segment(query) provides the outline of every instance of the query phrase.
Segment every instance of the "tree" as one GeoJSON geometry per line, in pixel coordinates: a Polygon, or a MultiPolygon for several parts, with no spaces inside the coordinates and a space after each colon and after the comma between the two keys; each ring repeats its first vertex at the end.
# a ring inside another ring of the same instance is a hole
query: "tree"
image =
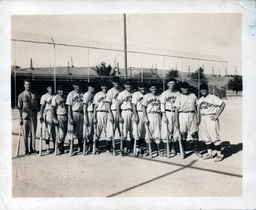
{"type": "Polygon", "coordinates": [[[109,76],[112,69],[111,65],[108,65],[107,67],[106,62],[103,62],[102,60],[101,64],[97,65],[96,68],[91,68],[94,70],[98,73],[99,76],[109,76]]]}
{"type": "Polygon", "coordinates": [[[236,95],[238,92],[238,91],[242,91],[243,87],[242,76],[240,76],[236,75],[232,80],[229,80],[228,85],[228,89],[235,91],[236,91],[236,95]]]}
{"type": "Polygon", "coordinates": [[[207,85],[208,81],[206,77],[205,78],[204,70],[200,67],[199,69],[194,72],[196,73],[191,73],[191,78],[195,80],[198,80],[198,71],[200,75],[200,82],[202,83],[206,83],[207,85]]]}
{"type": "Polygon", "coordinates": [[[179,78],[179,71],[177,70],[172,69],[167,73],[166,77],[168,79],[166,80],[175,79],[179,78]]]}

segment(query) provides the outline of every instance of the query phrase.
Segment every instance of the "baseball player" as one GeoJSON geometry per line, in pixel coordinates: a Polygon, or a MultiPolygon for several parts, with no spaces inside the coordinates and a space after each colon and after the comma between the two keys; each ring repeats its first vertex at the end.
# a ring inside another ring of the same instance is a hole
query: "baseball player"
{"type": "Polygon", "coordinates": [[[119,77],[114,77],[112,80],[113,87],[109,90],[108,91],[106,95],[106,101],[108,113],[107,130],[107,139],[106,144],[107,142],[106,148],[107,146],[107,152],[111,152],[111,141],[115,138],[116,130],[117,129],[120,136],[120,130],[116,112],[117,98],[119,94],[119,85],[120,81],[119,77]]]}
{"type": "MultiPolygon", "coordinates": [[[[85,139],[83,140],[88,142],[89,138],[89,136],[91,136],[93,128],[93,113],[94,109],[93,98],[93,94],[95,89],[92,83],[88,83],[88,90],[83,96],[83,104],[84,120],[83,137],[85,139]]],[[[87,150],[88,152],[90,151],[88,150],[87,150]]]]}
{"type": "Polygon", "coordinates": [[[40,102],[41,106],[40,115],[40,123],[43,123],[44,121],[45,135],[46,142],[47,148],[47,153],[49,154],[51,153],[50,146],[50,139],[52,136],[54,147],[55,149],[55,128],[53,120],[53,118],[51,110],[53,94],[53,90],[52,86],[48,86],[47,89],[47,93],[43,95],[42,96],[40,102]]]}
{"type": "Polygon", "coordinates": [[[95,94],[93,101],[94,105],[94,123],[96,127],[96,137],[95,141],[96,149],[96,154],[100,154],[100,150],[98,148],[98,143],[103,131],[104,131],[106,137],[106,128],[108,112],[107,109],[106,103],[105,101],[106,99],[107,85],[105,81],[101,82],[101,91],[95,94]]]}
{"type": "MultiPolygon", "coordinates": [[[[132,87],[131,82],[128,80],[126,80],[124,85],[125,89],[125,90],[120,93],[119,94],[117,98],[117,117],[121,127],[123,135],[124,145],[126,145],[126,150],[127,154],[131,153],[133,152],[132,143],[131,145],[132,133],[132,119],[133,115],[132,108],[132,92],[131,94],[132,87]]],[[[123,149],[122,147],[121,150],[123,149]]],[[[122,156],[122,151],[121,154],[122,156]]]]}
{"type": "Polygon", "coordinates": [[[70,141],[72,144],[71,140],[76,139],[78,139],[79,149],[78,151],[82,152],[83,146],[83,141],[82,143],[83,135],[83,96],[81,92],[80,91],[80,82],[76,80],[73,84],[73,86],[74,90],[69,93],[67,97],[66,104],[68,107],[68,127],[67,136],[70,141]]]}
{"type": "Polygon", "coordinates": [[[170,157],[172,157],[176,155],[176,154],[175,150],[176,146],[175,144],[180,136],[178,131],[175,125],[175,109],[174,107],[176,99],[180,94],[180,92],[176,91],[175,92],[176,79],[172,79],[167,83],[168,89],[161,94],[160,99],[161,104],[162,120],[161,134],[161,138],[164,143],[165,152],[165,156],[167,156],[167,143],[171,142],[171,152],[170,157]]]}
{"type": "MultiPolygon", "coordinates": [[[[190,134],[191,135],[193,142],[195,152],[198,157],[202,157],[201,153],[199,152],[198,141],[198,128],[197,107],[197,98],[194,93],[189,93],[189,85],[186,81],[181,84],[181,89],[182,93],[177,98],[175,102],[175,117],[176,117],[175,121],[177,129],[180,131],[182,140],[183,151],[185,151],[185,147],[187,138],[190,134]]],[[[185,156],[187,154],[184,154],[184,158],[185,156]]]]}
{"type": "Polygon", "coordinates": [[[52,100],[52,104],[51,106],[53,121],[55,125],[56,131],[57,129],[56,136],[56,137],[58,141],[58,145],[56,145],[59,149],[59,154],[63,154],[64,152],[64,144],[65,138],[67,131],[67,120],[68,120],[67,116],[67,112],[65,104],[63,97],[63,87],[61,86],[60,85],[57,89],[57,95],[53,96],[52,100]]]}
{"type": "Polygon", "coordinates": [[[39,97],[37,93],[36,92],[31,90],[31,85],[30,81],[26,80],[24,80],[24,88],[25,90],[21,93],[19,94],[18,99],[18,107],[20,119],[20,126],[22,126],[23,133],[25,144],[25,155],[27,155],[36,152],[36,149],[31,145],[35,145],[36,134],[37,122],[37,114],[39,101],[39,97]],[[28,141],[29,129],[30,131],[31,129],[31,138],[29,143],[28,141]]]}
{"type": "Polygon", "coordinates": [[[201,84],[200,86],[200,90],[202,97],[199,99],[198,103],[199,121],[202,137],[206,144],[207,152],[203,159],[209,159],[213,158],[212,153],[212,143],[214,144],[217,151],[217,155],[214,160],[216,162],[220,162],[223,158],[224,157],[221,153],[221,141],[219,138],[219,117],[223,111],[225,107],[225,103],[217,97],[214,95],[209,94],[207,84],[201,84]]]}
{"type": "MultiPolygon", "coordinates": [[[[139,83],[138,86],[139,91],[133,93],[132,98],[133,111],[134,115],[133,126],[133,134],[135,141],[134,143],[138,146],[136,147],[139,148],[138,144],[141,142],[144,142],[145,138],[145,134],[146,130],[145,129],[145,125],[143,115],[142,107],[144,94],[145,94],[145,87],[144,83],[139,83]]],[[[148,146],[148,144],[146,144],[147,146],[147,151],[149,151],[148,146]]],[[[140,151],[142,151],[142,148],[140,148],[140,151]]],[[[136,152],[135,155],[136,157],[136,152]]]]}
{"type": "MultiPolygon", "coordinates": [[[[150,84],[149,88],[150,92],[151,93],[146,94],[143,99],[143,105],[142,107],[144,118],[146,129],[146,134],[145,139],[147,143],[151,143],[152,139],[157,146],[157,155],[162,156],[164,155],[160,152],[161,133],[160,135],[161,129],[161,104],[159,98],[156,94],[157,90],[157,85],[155,84],[150,84]]],[[[148,153],[148,152],[149,151],[145,152],[148,153]]]]}

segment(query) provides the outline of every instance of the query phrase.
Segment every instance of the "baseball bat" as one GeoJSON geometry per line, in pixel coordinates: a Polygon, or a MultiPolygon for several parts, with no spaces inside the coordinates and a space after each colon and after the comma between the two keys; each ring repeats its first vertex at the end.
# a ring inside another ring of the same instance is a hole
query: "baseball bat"
{"type": "Polygon", "coordinates": [[[85,153],[86,149],[86,140],[87,142],[86,136],[83,140],[83,155],[85,155],[86,151],[85,153]]]}
{"type": "Polygon", "coordinates": [[[16,153],[16,157],[20,156],[19,155],[20,144],[21,132],[22,127],[21,129],[22,126],[20,124],[19,130],[19,134],[17,146],[16,153]]]}
{"type": "Polygon", "coordinates": [[[93,147],[93,155],[95,155],[96,149],[96,140],[97,138],[96,134],[97,128],[97,123],[95,123],[94,126],[94,134],[93,147]]]}
{"type": "MultiPolygon", "coordinates": [[[[167,137],[167,158],[170,158],[170,149],[169,140],[169,136],[168,134],[167,137]]],[[[168,133],[168,125],[166,121],[166,127],[167,135],[168,133]]]]}
{"type": "Polygon", "coordinates": [[[120,146],[120,155],[123,156],[123,142],[124,138],[123,131],[123,123],[121,123],[121,133],[120,146]]]}
{"type": "Polygon", "coordinates": [[[39,149],[39,155],[42,156],[42,123],[40,123],[40,136],[39,149]]]}
{"type": "Polygon", "coordinates": [[[180,153],[183,160],[185,157],[183,147],[181,142],[181,138],[180,136],[178,140],[179,142],[180,153]]]}
{"type": "Polygon", "coordinates": [[[59,128],[60,127],[56,126],[56,134],[55,147],[55,154],[57,157],[58,153],[58,138],[60,137],[59,132],[59,128]]]}
{"type": "Polygon", "coordinates": [[[149,128],[149,125],[146,124],[146,132],[147,132],[149,137],[149,141],[148,146],[149,144],[149,151],[150,157],[152,160],[152,150],[151,145],[152,135],[149,128]]]}
{"type": "Polygon", "coordinates": [[[137,141],[138,140],[134,139],[134,157],[138,156],[137,155],[136,146],[137,148],[137,141]]]}
{"type": "Polygon", "coordinates": [[[70,158],[73,154],[73,145],[74,137],[73,139],[74,128],[74,124],[73,126],[73,130],[72,128],[71,136],[70,149],[70,158]]]}

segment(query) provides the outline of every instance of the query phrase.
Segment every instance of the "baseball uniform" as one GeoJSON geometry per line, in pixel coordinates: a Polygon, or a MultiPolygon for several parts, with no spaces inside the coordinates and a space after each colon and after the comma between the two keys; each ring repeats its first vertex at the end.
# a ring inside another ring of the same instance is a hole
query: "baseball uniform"
{"type": "Polygon", "coordinates": [[[86,104],[87,106],[87,111],[89,124],[88,126],[84,125],[83,126],[83,136],[84,138],[88,138],[91,134],[92,133],[93,117],[93,95],[90,91],[86,92],[83,96],[83,104],[86,104]]]}
{"type": "Polygon", "coordinates": [[[37,115],[38,107],[39,97],[37,93],[33,91],[28,91],[24,90],[18,97],[18,107],[21,111],[22,114],[23,126],[22,126],[25,144],[25,152],[27,153],[29,152],[28,141],[29,130],[31,130],[32,137],[30,143],[29,142],[30,148],[30,152],[34,152],[32,151],[36,149],[35,148],[33,149],[32,145],[32,141],[35,142],[36,137],[37,119],[37,115]]]}
{"type": "Polygon", "coordinates": [[[160,97],[161,107],[161,111],[166,113],[167,123],[165,123],[162,119],[161,134],[161,138],[165,144],[167,141],[167,139],[175,141],[179,138],[179,132],[175,125],[175,107],[174,109],[175,102],[178,96],[180,96],[180,92],[172,92],[169,90],[167,90],[163,92],[160,97]]]}
{"type": "Polygon", "coordinates": [[[181,134],[184,134],[190,138],[188,139],[191,139],[190,136],[197,132],[198,132],[197,120],[196,109],[197,102],[197,98],[194,93],[189,93],[191,94],[185,95],[181,94],[177,97],[175,102],[175,106],[178,110],[179,114],[179,120],[180,130],[181,134]]]}
{"type": "Polygon", "coordinates": [[[210,141],[214,143],[214,142],[219,140],[219,119],[215,120],[211,120],[211,116],[217,113],[218,109],[222,104],[224,102],[214,95],[208,94],[206,97],[202,96],[198,101],[199,109],[201,117],[200,130],[200,134],[202,135],[200,139],[202,139],[208,142],[210,141]]]}
{"type": "Polygon", "coordinates": [[[117,100],[119,100],[121,103],[121,111],[122,111],[121,115],[124,120],[123,127],[123,135],[124,139],[130,141],[132,137],[132,120],[133,116],[132,107],[132,95],[129,91],[125,90],[118,95],[117,100]]]}
{"type": "Polygon", "coordinates": [[[109,141],[111,138],[115,138],[116,133],[115,132],[117,128],[120,135],[119,123],[117,117],[116,110],[117,102],[117,98],[119,94],[119,91],[115,88],[113,87],[107,92],[106,97],[106,103],[110,103],[111,107],[111,109],[113,116],[114,123],[113,124],[109,121],[109,117],[107,123],[107,135],[109,141]]]}
{"type": "Polygon", "coordinates": [[[133,123],[133,135],[135,139],[135,140],[144,139],[145,139],[145,131],[146,133],[142,108],[143,100],[144,95],[139,91],[136,91],[132,96],[132,104],[134,104],[136,106],[138,114],[139,121],[137,125],[134,120],[133,123]]]}
{"type": "Polygon", "coordinates": [[[64,100],[61,96],[57,95],[52,97],[52,107],[54,107],[56,111],[56,114],[58,122],[58,131],[56,134],[60,135],[55,137],[58,139],[58,143],[64,143],[65,138],[67,131],[67,113],[64,100]]]}
{"type": "MultiPolygon", "coordinates": [[[[72,135],[73,135],[73,139],[77,138],[75,139],[81,140],[83,136],[83,95],[74,91],[72,91],[67,95],[66,105],[71,106],[72,114],[75,124],[74,126],[70,124],[70,119],[68,119],[68,131],[67,133],[68,139],[72,139],[72,135]]],[[[80,147],[82,146],[80,142],[80,147]]]]}
{"type": "Polygon", "coordinates": [[[45,131],[45,136],[46,140],[49,140],[51,136],[53,140],[54,138],[55,140],[55,128],[52,115],[51,108],[53,95],[50,95],[49,93],[45,93],[41,98],[40,102],[41,106],[44,106],[44,111],[43,115],[45,131]]]}
{"type": "Polygon", "coordinates": [[[161,134],[160,136],[161,128],[161,110],[160,101],[158,96],[151,94],[153,93],[149,93],[145,95],[143,99],[143,106],[145,106],[148,117],[149,123],[149,132],[151,133],[146,132],[145,140],[148,142],[150,139],[151,137],[155,142],[155,143],[159,144],[160,142],[161,134]],[[151,134],[152,136],[149,135],[151,134]]]}
{"type": "Polygon", "coordinates": [[[106,137],[106,133],[107,117],[107,109],[105,99],[106,101],[106,93],[104,93],[101,91],[94,96],[93,102],[95,105],[97,117],[97,124],[96,135],[98,140],[101,136],[103,131],[104,131],[104,137],[106,137]]]}

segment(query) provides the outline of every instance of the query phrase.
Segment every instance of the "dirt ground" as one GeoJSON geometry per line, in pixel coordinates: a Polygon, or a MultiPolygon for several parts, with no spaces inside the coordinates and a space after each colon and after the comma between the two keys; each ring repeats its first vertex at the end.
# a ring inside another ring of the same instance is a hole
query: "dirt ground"
{"type": "MultiPolygon", "coordinates": [[[[67,154],[56,156],[53,154],[40,156],[36,155],[23,156],[24,152],[24,143],[22,138],[21,140],[20,157],[16,158],[15,153],[19,130],[17,110],[12,110],[12,143],[12,176],[13,182],[12,190],[13,192],[12,197],[183,197],[238,197],[242,195],[242,98],[225,100],[226,108],[220,118],[222,147],[225,158],[222,162],[216,163],[211,160],[203,160],[198,158],[192,153],[183,161],[179,155],[172,158],[160,157],[154,157],[152,160],[148,158],[136,158],[129,156],[114,156],[104,152],[98,155],[92,155],[84,156],[80,154],[71,157],[67,154]]],[[[37,141],[37,148],[40,142],[37,141]]],[[[44,142],[42,147],[45,148],[44,142]]]]}

